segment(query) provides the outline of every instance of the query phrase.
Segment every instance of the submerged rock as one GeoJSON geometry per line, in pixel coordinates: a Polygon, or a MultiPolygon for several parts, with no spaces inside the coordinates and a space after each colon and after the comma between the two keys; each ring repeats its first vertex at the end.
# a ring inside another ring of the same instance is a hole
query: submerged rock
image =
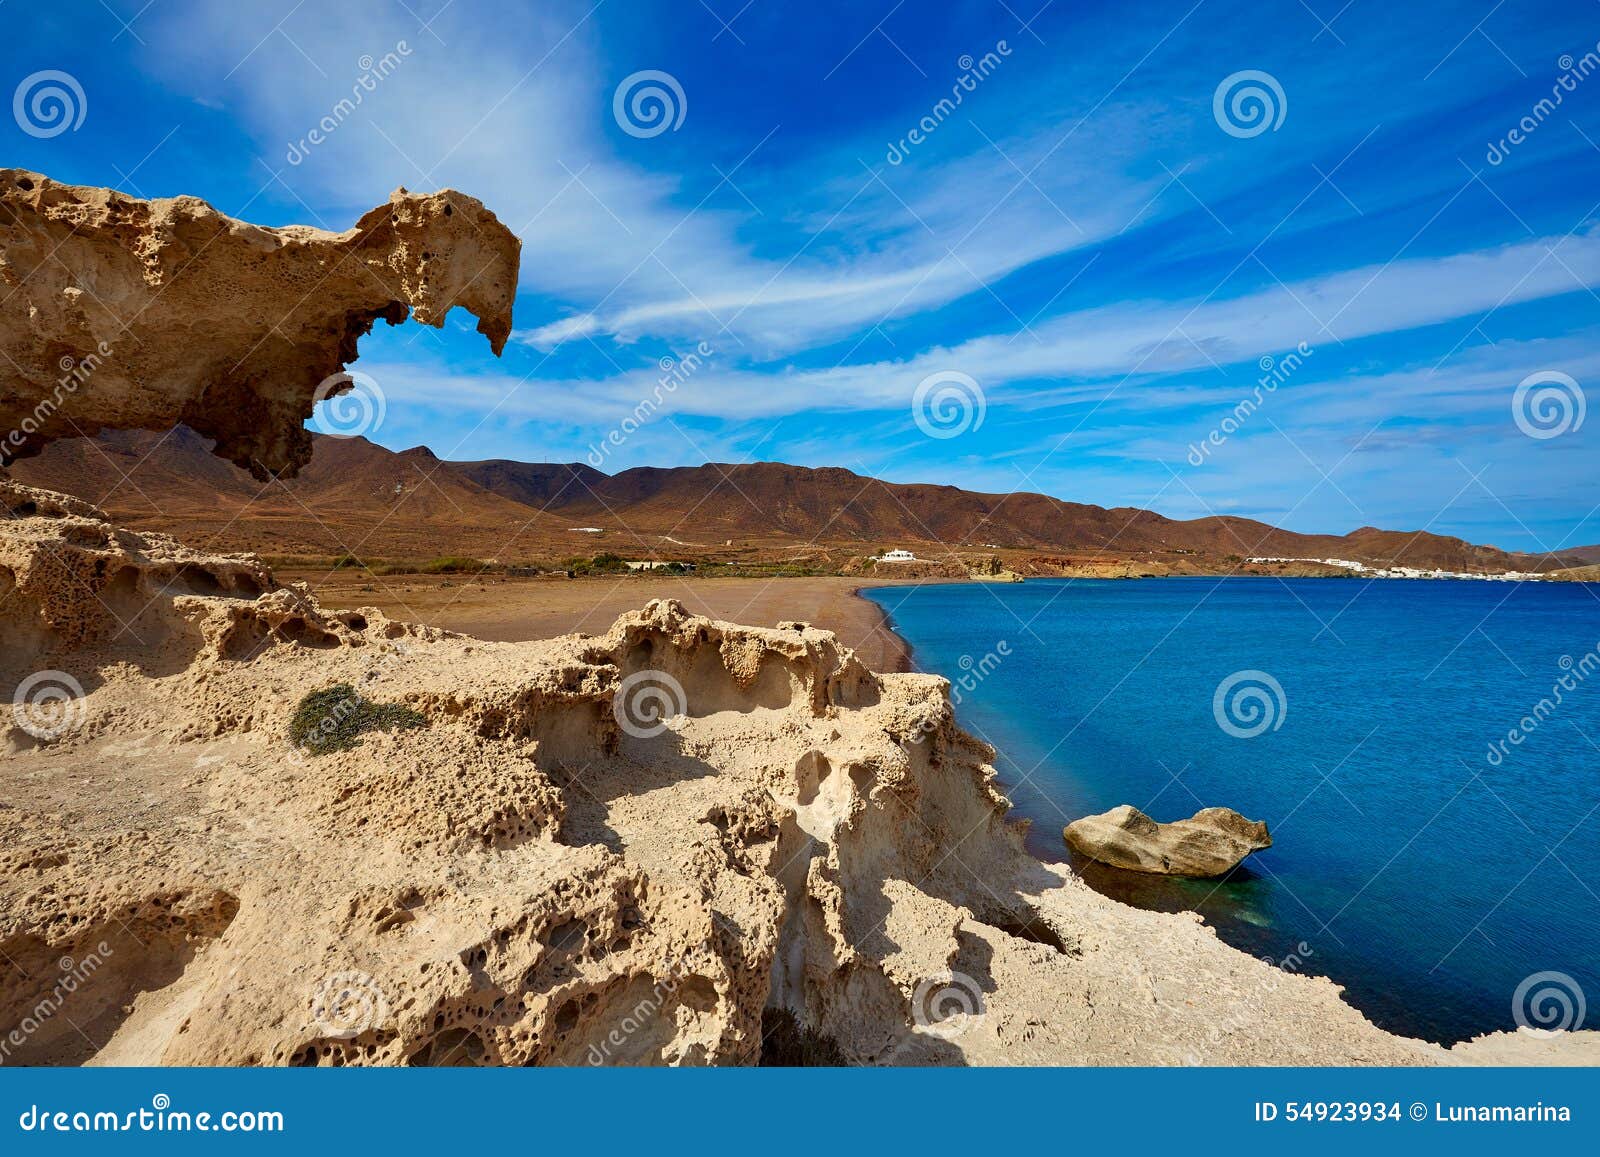
{"type": "Polygon", "coordinates": [[[1249,820],[1231,809],[1219,807],[1202,809],[1189,819],[1160,824],[1133,806],[1123,805],[1101,814],[1080,819],[1064,828],[1064,839],[1070,848],[1091,859],[1115,867],[1147,873],[1206,878],[1226,874],[1252,852],[1272,846],[1266,823],[1249,820]]]}

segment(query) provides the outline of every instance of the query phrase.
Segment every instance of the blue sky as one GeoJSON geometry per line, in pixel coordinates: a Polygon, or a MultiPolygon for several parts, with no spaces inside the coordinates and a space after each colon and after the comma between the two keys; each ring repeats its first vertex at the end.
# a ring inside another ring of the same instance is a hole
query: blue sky
{"type": "Polygon", "coordinates": [[[443,457],[580,461],[656,390],[660,359],[711,351],[644,425],[607,453],[604,468],[769,459],[991,491],[1034,490],[1108,506],[1145,505],[1179,518],[1233,512],[1307,531],[1421,527],[1520,550],[1600,542],[1600,415],[1576,422],[1600,380],[1600,69],[1600,3],[1306,2],[1097,4],[1019,0],[560,2],[525,6],[469,0],[216,4],[160,0],[1,4],[8,89],[42,69],[68,72],[83,91],[83,123],[48,137],[1,118],[6,163],[149,197],[192,193],[245,220],[343,229],[396,188],[458,187],[479,197],[525,240],[516,335],[498,361],[459,312],[441,332],[410,324],[365,339],[359,364],[386,394],[386,418],[369,436],[396,449],[424,443],[443,457]],[[647,69],[672,77],[675,126],[657,133],[614,113],[619,85],[647,69]],[[933,376],[973,405],[951,411],[962,433],[915,419],[919,385],[933,376]],[[320,143],[297,147],[386,54],[394,62],[320,143]],[[1225,98],[1254,82],[1273,106],[1265,126],[1225,98]],[[1541,389],[1569,404],[1528,417],[1541,389]],[[1261,391],[1264,358],[1280,380],[1261,391]]]}

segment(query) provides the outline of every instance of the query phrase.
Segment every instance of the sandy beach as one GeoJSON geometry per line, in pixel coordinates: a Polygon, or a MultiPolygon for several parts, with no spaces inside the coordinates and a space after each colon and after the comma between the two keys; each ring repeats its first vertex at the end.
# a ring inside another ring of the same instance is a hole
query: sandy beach
{"type": "Polygon", "coordinates": [[[468,578],[464,576],[391,575],[379,578],[352,571],[280,572],[281,581],[307,581],[324,605],[350,608],[373,605],[394,619],[425,624],[497,642],[544,640],[574,633],[603,634],[620,614],[639,609],[654,598],[675,598],[693,613],[721,620],[764,626],[799,620],[835,633],[872,671],[891,672],[910,670],[910,647],[889,628],[881,609],[856,593],[864,586],[896,585],[889,581],[839,577],[763,579],[747,578],[709,579],[647,575],[570,579],[468,578]]]}

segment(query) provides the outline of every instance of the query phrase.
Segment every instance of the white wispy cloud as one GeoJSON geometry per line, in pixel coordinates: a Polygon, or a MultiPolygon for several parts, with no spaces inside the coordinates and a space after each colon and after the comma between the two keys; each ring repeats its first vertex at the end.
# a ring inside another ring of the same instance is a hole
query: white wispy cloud
{"type": "Polygon", "coordinates": [[[623,73],[605,59],[584,3],[531,10],[457,0],[427,30],[402,7],[375,12],[333,6],[289,12],[216,6],[186,7],[149,15],[151,71],[202,100],[224,100],[259,146],[267,192],[277,198],[288,188],[316,223],[338,228],[396,187],[460,187],[485,201],[524,241],[523,289],[574,306],[569,316],[525,321],[516,337],[538,349],[587,336],[697,340],[715,335],[758,356],[778,356],[976,293],[1034,262],[1105,238],[1164,211],[1152,198],[1169,180],[1158,168],[1137,175],[1128,168],[1132,113],[1110,107],[1061,152],[1057,124],[1013,135],[998,100],[988,129],[974,117],[948,123],[937,147],[897,168],[884,162],[877,141],[848,140],[796,153],[779,125],[768,137],[739,144],[751,160],[691,157],[683,174],[644,168],[610,126],[611,94],[623,73]],[[410,52],[299,165],[284,159],[353,87],[363,57],[380,58],[403,40],[410,52]]]}
{"type": "MultiPolygon", "coordinates": [[[[426,363],[362,364],[402,398],[418,403],[445,398],[465,410],[547,421],[555,407],[575,426],[620,421],[645,398],[656,398],[662,415],[703,416],[735,422],[769,419],[804,411],[905,411],[920,380],[943,369],[970,373],[985,391],[1029,410],[1100,401],[1117,394],[1147,410],[1194,406],[1203,395],[1198,384],[1217,369],[1307,346],[1326,350],[1346,341],[1473,317],[1488,310],[1600,285],[1600,231],[1430,259],[1413,259],[1354,269],[1224,299],[1183,302],[1127,302],[1061,316],[1036,329],[1037,340],[994,334],[903,359],[814,369],[750,370],[726,355],[713,356],[689,379],[662,392],[660,372],[650,368],[596,379],[550,380],[501,372],[464,374],[426,363]]],[[[1384,380],[1329,387],[1350,393],[1382,389],[1391,400],[1399,383],[1428,394],[1430,406],[1449,407],[1447,388],[1463,389],[1463,381],[1408,369],[1384,380]]],[[[1293,383],[1296,391],[1307,390],[1323,377],[1316,363],[1293,383]]],[[[1249,364],[1236,382],[1253,382],[1256,370],[1249,364]]],[[[1544,366],[1530,350],[1526,373],[1544,366]]],[[[1230,398],[1234,385],[1217,386],[1216,397],[1230,398]]]]}

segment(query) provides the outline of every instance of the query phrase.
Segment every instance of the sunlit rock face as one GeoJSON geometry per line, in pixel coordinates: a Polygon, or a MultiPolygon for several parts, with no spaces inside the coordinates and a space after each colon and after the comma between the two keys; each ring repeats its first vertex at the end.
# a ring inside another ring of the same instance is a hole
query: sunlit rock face
{"type": "Polygon", "coordinates": [[[216,453],[260,476],[295,473],[311,456],[310,434],[302,427],[317,400],[349,390],[349,379],[331,379],[356,357],[357,342],[379,318],[396,325],[410,316],[437,328],[455,305],[470,311],[497,355],[510,335],[521,243],[480,201],[451,189],[423,196],[401,189],[342,234],[304,226],[263,228],[226,216],[196,197],[139,200],[109,189],[64,185],[27,170],[0,169],[0,348],[0,464],[34,454],[48,442],[110,428],[166,430],[180,422],[216,440],[216,453]]]}

